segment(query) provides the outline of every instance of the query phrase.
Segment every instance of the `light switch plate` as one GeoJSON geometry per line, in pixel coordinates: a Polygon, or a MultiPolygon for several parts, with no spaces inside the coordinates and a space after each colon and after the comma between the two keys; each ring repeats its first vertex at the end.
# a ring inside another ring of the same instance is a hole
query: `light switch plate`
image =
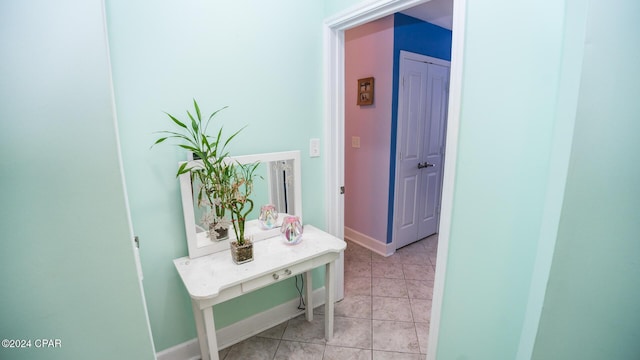
{"type": "Polygon", "coordinates": [[[310,145],[309,149],[310,157],[319,157],[320,155],[320,140],[316,138],[312,138],[314,139],[310,139],[310,145]]]}
{"type": "Polygon", "coordinates": [[[352,148],[360,148],[360,137],[356,136],[352,136],[352,148]]]}

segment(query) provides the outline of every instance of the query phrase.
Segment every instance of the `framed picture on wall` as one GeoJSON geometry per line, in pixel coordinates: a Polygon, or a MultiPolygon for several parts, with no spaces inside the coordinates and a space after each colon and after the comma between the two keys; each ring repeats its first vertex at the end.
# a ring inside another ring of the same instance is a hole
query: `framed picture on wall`
{"type": "Polygon", "coordinates": [[[368,78],[358,79],[358,92],[357,105],[373,105],[374,87],[374,80],[373,76],[368,78]]]}

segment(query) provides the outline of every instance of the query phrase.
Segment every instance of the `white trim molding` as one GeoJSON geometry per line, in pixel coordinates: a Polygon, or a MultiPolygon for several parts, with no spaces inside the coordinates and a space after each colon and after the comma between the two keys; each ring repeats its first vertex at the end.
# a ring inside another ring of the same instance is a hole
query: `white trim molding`
{"type": "Polygon", "coordinates": [[[466,13],[466,0],[454,0],[454,7],[452,33],[452,48],[448,113],[442,193],[441,210],[439,228],[438,260],[436,264],[429,337],[428,341],[427,360],[436,359],[440,325],[448,254],[448,248],[451,230],[451,222],[453,210],[454,191],[459,133],[462,93],[463,69],[463,59],[466,13]]]}
{"type": "Polygon", "coordinates": [[[337,14],[325,20],[325,25],[337,32],[347,30],[381,18],[430,1],[431,0],[379,0],[375,1],[364,1],[337,14]]]}
{"type": "Polygon", "coordinates": [[[344,237],[348,240],[366,248],[382,256],[387,257],[395,253],[395,243],[385,243],[384,240],[379,240],[369,236],[347,227],[344,227],[344,237]]]}

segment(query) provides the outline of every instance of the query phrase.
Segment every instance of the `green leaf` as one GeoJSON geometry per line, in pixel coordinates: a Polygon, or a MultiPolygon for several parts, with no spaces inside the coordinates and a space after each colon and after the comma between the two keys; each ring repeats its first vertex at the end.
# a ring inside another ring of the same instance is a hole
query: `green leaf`
{"type": "Polygon", "coordinates": [[[185,149],[190,151],[193,152],[199,152],[199,149],[192,146],[187,145],[183,144],[179,144],[178,146],[185,149]]]}
{"type": "Polygon", "coordinates": [[[215,111],[210,115],[205,124],[205,126],[203,131],[205,134],[207,130],[210,122],[213,117],[218,113],[223,110],[227,108],[229,106],[225,106],[215,111]]]}
{"type": "Polygon", "coordinates": [[[211,148],[211,146],[208,140],[208,138],[207,136],[203,136],[202,138],[202,142],[203,148],[207,150],[207,153],[211,148]]]}
{"type": "Polygon", "coordinates": [[[188,164],[188,162],[185,162],[181,164],[177,172],[176,177],[178,177],[178,176],[188,172],[190,171],[190,168],[187,168],[188,164]]]}
{"type": "Polygon", "coordinates": [[[199,133],[198,132],[199,127],[198,124],[192,115],[188,110],[187,113],[189,117],[191,120],[191,125],[195,133],[199,133]]]}
{"type": "Polygon", "coordinates": [[[201,113],[198,105],[195,99],[193,99],[194,107],[196,111],[196,113],[198,120],[201,120],[201,113]]]}
{"type": "Polygon", "coordinates": [[[225,106],[215,111],[210,115],[208,120],[211,120],[216,114],[225,109],[229,107],[227,106],[225,106]]]}
{"type": "Polygon", "coordinates": [[[179,126],[183,128],[187,129],[187,126],[176,118],[170,114],[165,112],[165,114],[169,116],[174,122],[175,123],[179,126]]]}
{"type": "MultiPolygon", "coordinates": [[[[224,157],[219,154],[218,153],[218,148],[222,134],[222,127],[221,127],[218,132],[214,145],[215,151],[214,149],[213,155],[219,158],[221,158],[224,157]]],[[[220,149],[221,151],[224,149],[220,149]]]]}
{"type": "Polygon", "coordinates": [[[172,138],[179,139],[196,147],[199,145],[195,143],[194,144],[193,140],[186,136],[182,134],[174,132],[168,131],[163,131],[159,133],[167,134],[171,135],[166,137],[167,138],[172,138]]]}
{"type": "Polygon", "coordinates": [[[240,133],[243,129],[247,127],[246,125],[243,127],[228,138],[224,144],[223,149],[226,148],[226,147],[231,140],[240,133]]]}
{"type": "Polygon", "coordinates": [[[197,201],[198,205],[200,205],[202,201],[202,194],[203,192],[201,187],[200,190],[198,192],[197,201]]]}
{"type": "Polygon", "coordinates": [[[164,138],[160,138],[154,142],[154,143],[151,147],[151,148],[156,145],[165,141],[168,137],[162,137],[164,138]]]}

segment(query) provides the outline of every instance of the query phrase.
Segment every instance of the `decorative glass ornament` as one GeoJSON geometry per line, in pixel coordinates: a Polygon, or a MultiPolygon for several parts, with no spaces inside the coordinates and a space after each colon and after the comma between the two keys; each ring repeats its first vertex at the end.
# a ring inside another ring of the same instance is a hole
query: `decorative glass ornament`
{"type": "Polygon", "coordinates": [[[266,230],[271,229],[276,226],[278,217],[278,213],[274,205],[270,204],[262,206],[260,210],[259,221],[261,228],[266,230]]]}
{"type": "Polygon", "coordinates": [[[285,216],[282,224],[281,231],[281,235],[285,242],[292,245],[299,243],[302,239],[303,229],[300,218],[296,216],[285,216]]]}

